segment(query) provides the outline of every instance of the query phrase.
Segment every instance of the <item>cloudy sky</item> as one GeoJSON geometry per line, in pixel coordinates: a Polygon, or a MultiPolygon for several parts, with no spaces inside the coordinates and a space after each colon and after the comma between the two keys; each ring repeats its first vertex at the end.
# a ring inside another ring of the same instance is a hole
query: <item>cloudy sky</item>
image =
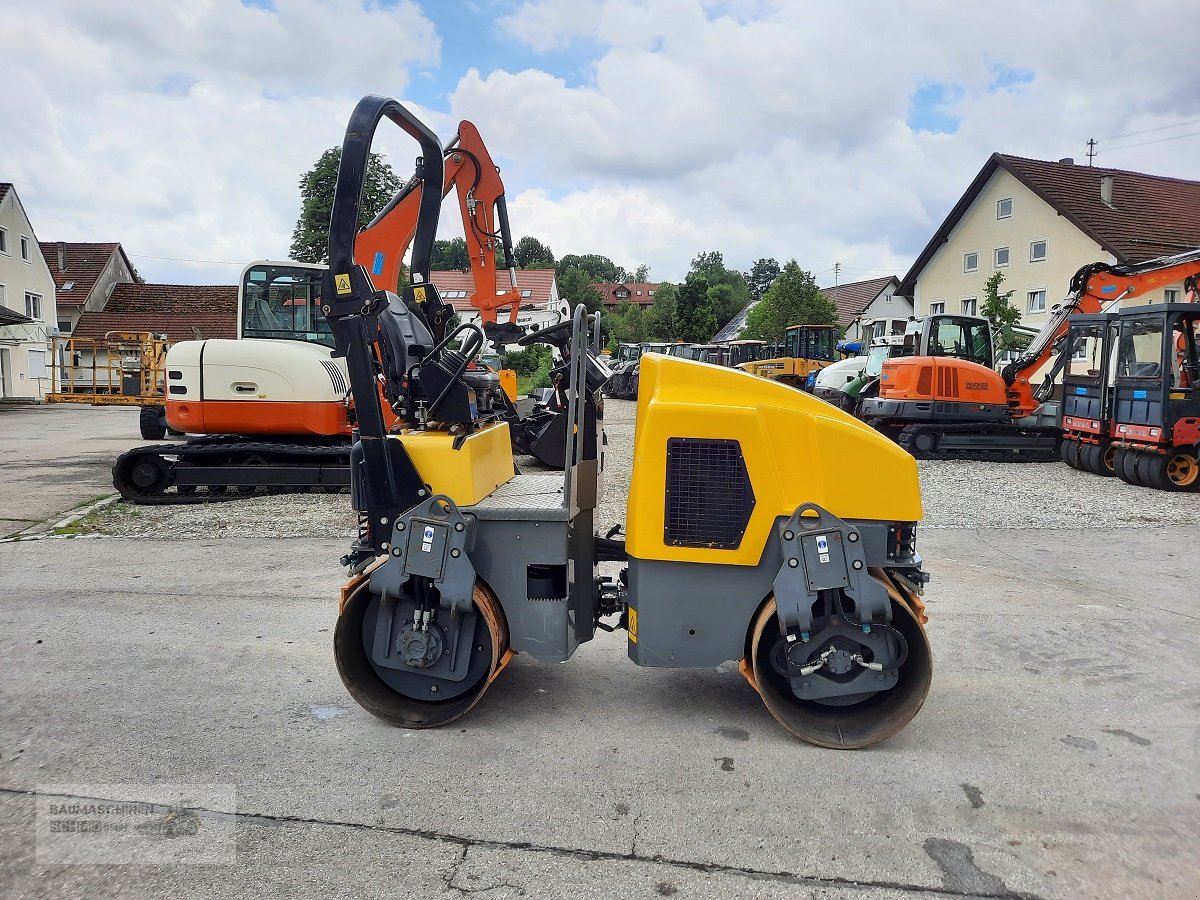
{"type": "MultiPolygon", "coordinates": [[[[1200,180],[1200,66],[1195,59],[1200,7],[1194,0],[1145,0],[1136,7],[1107,0],[1006,1],[594,0],[50,0],[37,4],[13,1],[0,32],[0,181],[14,182],[40,240],[120,241],[147,281],[233,284],[246,261],[286,256],[299,208],[297,181],[325,148],[340,144],[349,112],[364,93],[386,94],[407,102],[446,140],[461,118],[474,121],[503,171],[514,235],[536,235],[557,254],[599,252],[630,269],[646,263],[654,280],[680,280],[696,252],[719,249],[729,266],[747,270],[757,257],[793,258],[828,285],[839,262],[842,282],[904,272],[991,152],[1086,162],[1087,139],[1097,139],[1097,165],[1200,180]]],[[[400,175],[410,172],[415,146],[386,126],[376,144],[400,175]]],[[[457,216],[447,215],[442,236],[454,236],[457,216]]]]}

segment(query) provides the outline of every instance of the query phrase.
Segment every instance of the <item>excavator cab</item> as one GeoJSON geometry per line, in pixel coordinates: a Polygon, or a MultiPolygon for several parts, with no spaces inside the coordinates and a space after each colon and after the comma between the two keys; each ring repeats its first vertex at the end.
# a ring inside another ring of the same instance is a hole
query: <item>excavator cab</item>
{"type": "Polygon", "coordinates": [[[1116,338],[1119,320],[1115,312],[1070,316],[1066,337],[1060,353],[1063,359],[1061,418],[1062,440],[1060,451],[1063,461],[1073,468],[1085,470],[1101,476],[1112,475],[1115,450],[1110,439],[1111,414],[1113,394],[1113,348],[1116,338]]]}
{"type": "MultiPolygon", "coordinates": [[[[335,664],[348,691],[369,713],[409,729],[444,725],[469,711],[519,652],[546,663],[564,662],[601,630],[627,632],[627,656],[640,667],[710,668],[733,659],[774,716],[791,734],[825,747],[856,748],[880,742],[904,728],[920,709],[930,685],[932,665],[920,592],[927,580],[915,543],[920,497],[914,460],[864,424],[781,384],[655,352],[641,356],[636,433],[624,541],[595,533],[602,459],[588,453],[589,403],[609,375],[594,339],[599,329],[578,306],[571,321],[528,336],[558,346],[566,367],[560,385],[568,423],[563,472],[516,472],[505,420],[487,417],[471,400],[462,359],[477,353],[484,337],[476,325],[463,326],[459,350],[444,340],[428,348],[411,309],[375,287],[354,254],[357,207],[374,129],[385,117],[421,143],[422,178],[439,181],[437,138],[396,100],[369,96],[358,103],[346,131],[332,216],[325,311],[347,365],[358,414],[352,496],[359,515],[359,531],[343,561],[351,574],[341,593],[334,643],[335,664]],[[398,407],[407,418],[398,429],[385,429],[378,386],[383,364],[373,347],[385,309],[397,316],[395,359],[411,360],[398,407]],[[600,563],[618,563],[618,573],[601,575],[600,563]],[[804,465],[780,465],[800,456],[804,465]]],[[[437,205],[422,209],[413,244],[413,283],[424,282],[437,224],[437,205]]]]}

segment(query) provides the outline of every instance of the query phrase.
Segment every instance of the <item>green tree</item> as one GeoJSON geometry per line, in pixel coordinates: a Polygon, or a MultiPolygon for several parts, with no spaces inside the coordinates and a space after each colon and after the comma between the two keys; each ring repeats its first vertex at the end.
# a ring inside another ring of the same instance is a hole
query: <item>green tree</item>
{"type": "Polygon", "coordinates": [[[657,287],[653,303],[645,313],[645,322],[649,341],[674,341],[676,337],[674,322],[676,303],[679,291],[678,286],[670,283],[662,283],[657,287]]]}
{"type": "Polygon", "coordinates": [[[1011,300],[1014,291],[1010,290],[1001,294],[1000,287],[1005,279],[1004,273],[996,270],[985,283],[983,303],[979,314],[988,319],[993,330],[996,353],[999,354],[1025,343],[1014,334],[1012,327],[1020,322],[1021,312],[1012,305],[1011,300]]]}
{"type": "Polygon", "coordinates": [[[514,253],[517,263],[521,268],[538,269],[550,269],[555,268],[556,264],[553,252],[537,238],[530,236],[525,236],[520,239],[514,248],[514,253]]]}
{"type": "Polygon", "coordinates": [[[647,283],[649,280],[649,274],[650,270],[648,265],[642,264],[637,267],[633,273],[627,273],[628,277],[627,280],[634,283],[647,283]]]}
{"type": "Polygon", "coordinates": [[[470,261],[465,238],[457,237],[450,240],[435,240],[431,265],[431,269],[435,271],[468,270],[470,266],[470,261]]]}
{"type": "Polygon", "coordinates": [[[616,282],[625,280],[626,272],[606,256],[595,254],[577,255],[569,254],[561,259],[557,265],[557,274],[560,279],[568,269],[578,269],[584,272],[591,282],[616,282]]]}
{"type": "Polygon", "coordinates": [[[567,302],[572,310],[579,303],[584,303],[589,314],[601,310],[603,303],[602,295],[593,287],[593,280],[588,273],[579,268],[569,268],[564,271],[560,271],[557,276],[558,289],[561,299],[567,302]]]}
{"type": "Polygon", "coordinates": [[[800,268],[794,258],[783,267],[778,277],[764,295],[762,301],[750,311],[746,325],[739,336],[770,341],[782,340],[787,326],[801,324],[834,324],[838,318],[835,304],[821,293],[812,274],[800,268]]]}
{"type": "Polygon", "coordinates": [[[609,344],[614,348],[617,343],[637,343],[649,341],[651,337],[647,325],[647,313],[640,305],[624,301],[613,311],[603,313],[603,329],[609,337],[609,344]]]}
{"type": "MultiPolygon", "coordinates": [[[[328,262],[328,239],[333,200],[341,151],[335,147],[324,151],[314,166],[300,178],[299,185],[301,192],[301,211],[293,233],[290,255],[295,260],[314,263],[328,262]]],[[[401,186],[401,180],[379,154],[371,153],[368,162],[360,206],[358,225],[361,229],[388,203],[401,186]]]]}
{"type": "Polygon", "coordinates": [[[757,301],[761,300],[766,291],[780,274],[780,265],[774,258],[761,258],[753,264],[751,271],[744,275],[747,284],[751,300],[757,301]]]}
{"type": "Polygon", "coordinates": [[[679,288],[675,304],[673,323],[677,339],[687,342],[707,342],[718,329],[717,320],[709,294],[709,282],[704,276],[691,273],[679,288]]]}
{"type": "Polygon", "coordinates": [[[691,262],[689,276],[703,277],[708,283],[709,302],[716,317],[718,328],[722,327],[732,319],[750,300],[750,294],[745,277],[739,272],[725,267],[722,253],[718,251],[700,252],[691,262]]]}

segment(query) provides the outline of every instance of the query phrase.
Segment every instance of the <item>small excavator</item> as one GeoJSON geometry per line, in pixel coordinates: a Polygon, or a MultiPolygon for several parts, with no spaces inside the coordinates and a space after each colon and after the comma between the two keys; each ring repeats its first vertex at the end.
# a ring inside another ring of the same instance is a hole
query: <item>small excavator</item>
{"type": "MultiPolygon", "coordinates": [[[[177,504],[233,499],[259,491],[342,490],[350,485],[350,439],[355,415],[348,401],[348,376],[341,361],[332,357],[333,336],[320,310],[323,266],[293,262],[259,261],[247,266],[240,281],[237,340],[217,339],[178,342],[167,353],[166,424],[189,438],[184,442],[137,447],[120,456],[113,468],[113,483],[125,499],[142,504],[177,504]]],[[[516,324],[520,301],[503,182],[474,124],[464,120],[447,149],[438,201],[455,189],[466,240],[474,289],[470,302],[481,311],[485,332],[493,345],[517,342],[526,332],[516,324]],[[502,253],[511,285],[508,291],[496,291],[496,254],[502,253]],[[498,322],[498,311],[508,308],[508,321],[498,322]]],[[[413,236],[426,182],[411,178],[358,237],[359,259],[380,283],[396,287],[403,273],[403,258],[413,236]]],[[[486,374],[474,373],[480,403],[503,410],[510,423],[515,450],[551,467],[562,468],[565,425],[563,410],[553,402],[537,405],[522,415],[499,383],[484,385],[486,374]]],[[[440,336],[454,312],[451,304],[441,302],[429,315],[431,326],[440,336]]],[[[560,377],[567,367],[561,362],[554,374],[560,377]]]]}
{"type": "Polygon", "coordinates": [[[599,630],[625,629],[629,659],[639,666],[702,668],[737,659],[742,673],[783,727],[805,741],[832,748],[862,748],[897,734],[918,713],[929,688],[933,670],[920,591],[928,579],[916,548],[916,524],[922,514],[915,460],[864,424],[801,392],[741,372],[653,353],[642,356],[625,540],[594,533],[603,441],[587,434],[603,427],[586,398],[599,394],[611,371],[598,355],[583,306],[567,321],[524,338],[565,346],[566,468],[561,472],[517,473],[504,416],[481,408],[467,373],[487,338],[482,327],[466,323],[437,340],[427,315],[439,302],[427,273],[440,211],[435,190],[422,193],[411,257],[412,284],[398,297],[387,279],[376,284],[356,244],[356,222],[371,141],[385,119],[419,142],[416,179],[439,184],[443,152],[434,133],[396,100],[368,95],[356,105],[345,133],[334,201],[322,308],[347,366],[357,417],[350,495],[360,523],[343,563],[350,571],[338,605],[333,655],[348,693],[371,714],[401,727],[441,727],[472,709],[519,652],[547,663],[564,662],[599,630]]]}
{"type": "MultiPolygon", "coordinates": [[[[1071,320],[1081,315],[1098,315],[1125,298],[1139,297],[1200,271],[1200,250],[1123,267],[1096,262],[1080,268],[1071,279],[1070,291],[1022,354],[997,373],[991,367],[991,345],[985,349],[980,333],[949,334],[932,343],[929,354],[893,359],[884,362],[878,396],[861,400],[860,415],[877,426],[896,435],[899,443],[919,458],[972,455],[1011,460],[1053,460],[1074,450],[1060,448],[1062,416],[1081,420],[1070,403],[1065,409],[1050,401],[1058,378],[1067,362],[1063,349],[1071,320]],[[966,344],[978,344],[976,357],[961,352],[966,344]]],[[[1097,437],[1098,451],[1078,451],[1086,465],[1097,452],[1097,464],[1111,469],[1115,455],[1108,439],[1097,437]]]]}

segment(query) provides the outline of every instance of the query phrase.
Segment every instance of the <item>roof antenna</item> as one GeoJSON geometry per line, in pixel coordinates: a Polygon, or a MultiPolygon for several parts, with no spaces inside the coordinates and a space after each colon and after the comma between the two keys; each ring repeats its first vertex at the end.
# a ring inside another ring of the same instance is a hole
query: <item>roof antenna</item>
{"type": "Polygon", "coordinates": [[[1088,149],[1087,153],[1089,166],[1093,166],[1093,160],[1096,153],[1095,149],[1096,143],[1095,139],[1089,138],[1087,143],[1088,149]]]}

